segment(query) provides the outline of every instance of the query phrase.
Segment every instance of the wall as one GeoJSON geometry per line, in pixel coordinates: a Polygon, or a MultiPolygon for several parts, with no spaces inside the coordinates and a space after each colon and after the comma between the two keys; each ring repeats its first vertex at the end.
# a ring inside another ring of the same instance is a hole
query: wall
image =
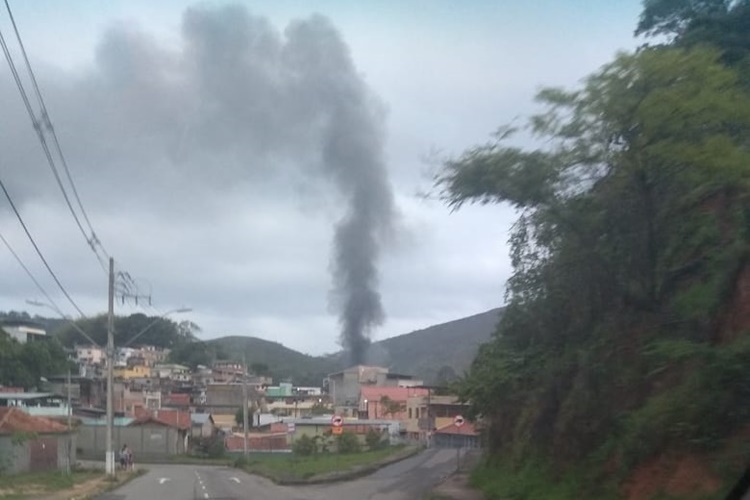
{"type": "MultiPolygon", "coordinates": [[[[115,450],[120,450],[125,443],[133,452],[136,461],[142,461],[159,460],[177,454],[185,453],[186,449],[185,435],[176,428],[156,425],[144,425],[129,427],[115,427],[113,434],[115,450]]],[[[105,456],[106,436],[106,426],[95,426],[81,425],[78,429],[78,448],[80,457],[91,460],[100,460],[105,456]]]]}
{"type": "Polygon", "coordinates": [[[0,437],[0,470],[11,474],[34,471],[66,470],[68,462],[68,446],[70,446],[70,461],[73,465],[77,459],[75,435],[59,434],[43,434],[34,439],[14,445],[12,436],[4,435],[0,437]]]}

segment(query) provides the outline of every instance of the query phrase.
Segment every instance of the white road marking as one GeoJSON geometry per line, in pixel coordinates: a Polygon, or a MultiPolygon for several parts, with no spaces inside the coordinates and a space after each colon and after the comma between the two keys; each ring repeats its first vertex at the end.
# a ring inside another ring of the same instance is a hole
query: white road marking
{"type": "Polygon", "coordinates": [[[206,499],[210,498],[209,497],[208,493],[204,493],[204,498],[206,499]]]}
{"type": "Polygon", "coordinates": [[[166,482],[171,480],[170,478],[162,477],[163,478],[159,478],[159,484],[162,485],[166,482]]]}
{"type": "Polygon", "coordinates": [[[205,491],[206,487],[204,484],[201,484],[201,486],[205,491]]]}
{"type": "Polygon", "coordinates": [[[240,484],[240,480],[236,477],[230,477],[230,480],[234,481],[238,484],[240,484]]]}

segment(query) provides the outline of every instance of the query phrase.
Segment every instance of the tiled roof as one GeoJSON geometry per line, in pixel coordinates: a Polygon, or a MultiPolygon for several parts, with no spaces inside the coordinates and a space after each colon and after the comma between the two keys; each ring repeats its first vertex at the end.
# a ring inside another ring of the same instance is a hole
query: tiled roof
{"type": "Polygon", "coordinates": [[[12,407],[0,407],[0,434],[10,434],[18,432],[53,433],[64,433],[69,431],[66,426],[52,420],[45,418],[31,416],[18,408],[12,407]]]}
{"type": "Polygon", "coordinates": [[[180,406],[190,406],[190,395],[181,393],[174,393],[169,395],[165,398],[164,405],[180,406]]]}
{"type": "Polygon", "coordinates": [[[144,413],[149,411],[147,410],[141,414],[132,422],[128,425],[133,426],[143,425],[149,423],[156,423],[185,430],[191,428],[191,421],[189,412],[169,409],[160,409],[158,410],[154,410],[153,413],[144,413]]]}
{"type": "Polygon", "coordinates": [[[473,423],[466,421],[461,427],[457,427],[453,424],[447,425],[435,431],[435,433],[442,434],[465,435],[470,435],[475,436],[480,434],[476,429],[473,423]]]}
{"type": "Polygon", "coordinates": [[[427,395],[427,389],[423,388],[405,387],[393,387],[371,386],[363,386],[361,389],[361,398],[371,401],[379,401],[382,397],[386,396],[390,399],[396,401],[406,401],[409,396],[427,395]]]}

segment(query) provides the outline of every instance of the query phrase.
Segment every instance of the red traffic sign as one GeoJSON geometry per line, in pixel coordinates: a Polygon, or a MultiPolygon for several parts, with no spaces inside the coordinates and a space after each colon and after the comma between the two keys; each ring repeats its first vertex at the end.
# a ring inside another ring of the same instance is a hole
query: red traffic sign
{"type": "Polygon", "coordinates": [[[342,417],[338,415],[334,415],[331,420],[331,425],[334,427],[342,427],[344,422],[342,417]]]}
{"type": "Polygon", "coordinates": [[[459,427],[463,426],[465,422],[464,416],[458,415],[456,417],[455,415],[453,422],[454,426],[459,427]]]}

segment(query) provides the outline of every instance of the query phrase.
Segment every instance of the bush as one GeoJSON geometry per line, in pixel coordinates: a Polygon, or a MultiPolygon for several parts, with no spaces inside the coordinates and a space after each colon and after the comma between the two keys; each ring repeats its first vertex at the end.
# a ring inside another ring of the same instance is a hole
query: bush
{"type": "Polygon", "coordinates": [[[313,454],[317,451],[317,446],[315,441],[307,435],[303,435],[294,442],[292,447],[294,454],[302,456],[309,456],[313,454]]]}
{"type": "Polygon", "coordinates": [[[367,446],[369,450],[375,450],[383,448],[386,444],[386,441],[382,439],[382,435],[383,434],[372,428],[367,432],[365,439],[367,446]]]}
{"type": "Polygon", "coordinates": [[[339,453],[355,453],[360,451],[361,447],[358,439],[356,435],[351,433],[344,433],[339,435],[337,439],[337,447],[339,453]]]}

